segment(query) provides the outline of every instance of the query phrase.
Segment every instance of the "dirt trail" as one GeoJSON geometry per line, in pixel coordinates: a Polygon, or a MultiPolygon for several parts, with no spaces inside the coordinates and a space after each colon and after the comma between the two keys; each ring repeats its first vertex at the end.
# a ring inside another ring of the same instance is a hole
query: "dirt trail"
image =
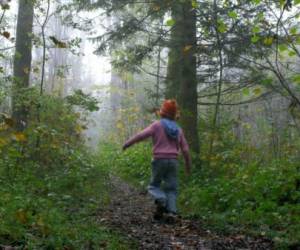
{"type": "Polygon", "coordinates": [[[153,220],[152,215],[155,208],[153,202],[147,194],[139,191],[117,178],[112,177],[112,192],[111,203],[108,208],[99,212],[99,220],[103,223],[124,234],[130,239],[138,243],[138,249],[145,250],[149,249],[154,250],[190,250],[199,249],[203,250],[210,249],[216,250],[233,249],[272,249],[272,245],[269,241],[262,239],[253,239],[241,235],[224,237],[216,235],[208,231],[201,229],[201,222],[180,218],[173,224],[160,223],[153,220]]]}

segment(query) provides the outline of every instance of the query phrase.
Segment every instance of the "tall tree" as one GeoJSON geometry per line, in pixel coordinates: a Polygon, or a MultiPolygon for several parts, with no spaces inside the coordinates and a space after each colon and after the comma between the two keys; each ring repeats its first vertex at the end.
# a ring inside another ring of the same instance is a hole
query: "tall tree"
{"type": "Polygon", "coordinates": [[[179,87],[182,81],[182,72],[183,52],[184,38],[182,34],[184,27],[184,22],[183,17],[184,18],[183,12],[182,3],[178,2],[172,6],[172,18],[168,21],[172,26],[170,37],[170,41],[168,45],[169,49],[168,57],[168,61],[166,82],[166,89],[165,94],[166,98],[178,98],[179,92],[179,87]]]}
{"type": "Polygon", "coordinates": [[[175,2],[171,8],[172,14],[172,21],[174,24],[171,30],[171,36],[169,46],[168,68],[166,84],[166,98],[174,98],[178,99],[182,111],[181,114],[181,120],[182,126],[186,132],[186,136],[191,146],[192,151],[199,153],[199,148],[198,131],[197,86],[196,67],[197,69],[196,55],[195,57],[197,43],[196,34],[196,11],[192,5],[192,1],[175,2]]]}
{"type": "Polygon", "coordinates": [[[32,50],[32,34],[33,24],[34,8],[34,4],[33,0],[19,0],[18,17],[17,21],[16,40],[16,47],[14,59],[13,70],[14,77],[13,90],[13,118],[15,119],[16,125],[16,130],[24,130],[27,120],[27,111],[25,106],[21,102],[20,97],[23,92],[23,90],[29,86],[31,66],[32,56],[31,54],[32,50]]]}

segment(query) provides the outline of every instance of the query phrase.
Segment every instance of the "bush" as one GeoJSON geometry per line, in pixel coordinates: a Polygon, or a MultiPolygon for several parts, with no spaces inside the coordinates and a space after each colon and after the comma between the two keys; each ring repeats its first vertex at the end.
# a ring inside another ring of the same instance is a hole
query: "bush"
{"type": "MultiPolygon", "coordinates": [[[[269,237],[274,240],[278,247],[284,248],[290,245],[299,244],[300,220],[300,194],[299,185],[300,181],[299,164],[288,159],[276,160],[266,163],[256,161],[242,164],[238,164],[237,152],[243,153],[238,147],[227,151],[224,158],[215,156],[216,166],[203,165],[201,169],[194,168],[191,177],[187,178],[183,175],[181,166],[180,183],[179,208],[185,216],[197,217],[205,222],[206,226],[224,232],[242,233],[269,237]],[[217,165],[221,170],[215,171],[217,165]]],[[[100,152],[103,165],[139,187],[145,188],[149,181],[151,172],[151,148],[149,144],[141,143],[130,148],[122,153],[120,146],[108,144],[101,146],[100,152]]]]}
{"type": "Polygon", "coordinates": [[[151,148],[149,144],[143,143],[137,144],[127,149],[126,151],[122,152],[122,149],[120,145],[107,143],[100,145],[100,156],[102,160],[102,164],[107,170],[117,174],[126,180],[132,183],[138,187],[145,188],[148,184],[151,174],[151,148]]]}
{"type": "Polygon", "coordinates": [[[299,166],[286,161],[275,161],[265,165],[254,164],[247,166],[235,166],[235,170],[231,170],[229,175],[223,174],[218,176],[212,177],[211,173],[207,174],[210,170],[205,169],[195,177],[193,182],[186,184],[180,197],[181,206],[187,214],[199,217],[223,230],[243,231],[246,227],[246,232],[263,235],[271,238],[280,245],[299,244],[300,238],[300,214],[296,211],[300,211],[299,166]]]}
{"type": "Polygon", "coordinates": [[[39,97],[39,109],[35,111],[34,104],[31,108],[29,123],[25,131],[16,133],[11,126],[11,120],[6,117],[2,123],[0,153],[0,244],[30,249],[99,249],[105,247],[109,249],[126,249],[128,244],[121,236],[109,231],[97,223],[95,218],[97,209],[106,205],[109,201],[107,192],[108,186],[105,180],[107,175],[98,163],[99,159],[87,152],[80,134],[84,121],[67,102],[61,99],[49,96],[39,97]],[[39,112],[39,119],[35,119],[39,112]]]}

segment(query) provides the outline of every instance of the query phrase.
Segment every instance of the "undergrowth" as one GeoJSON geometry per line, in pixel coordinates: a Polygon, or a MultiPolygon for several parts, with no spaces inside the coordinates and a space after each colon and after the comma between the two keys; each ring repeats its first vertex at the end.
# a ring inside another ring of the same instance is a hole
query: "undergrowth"
{"type": "MultiPolygon", "coordinates": [[[[180,185],[179,208],[183,216],[200,219],[207,227],[224,233],[235,233],[266,237],[272,239],[278,249],[284,249],[294,246],[299,246],[300,238],[300,192],[299,188],[300,182],[299,164],[295,161],[285,159],[266,162],[244,162],[238,159],[235,151],[242,149],[234,148],[228,151],[226,157],[214,155],[216,163],[210,166],[203,159],[201,168],[194,168],[190,177],[184,177],[182,165],[180,172],[180,185]]],[[[123,152],[118,145],[106,144],[101,145],[100,152],[102,159],[102,164],[106,165],[116,173],[137,186],[145,189],[149,181],[151,172],[151,148],[149,144],[141,143],[123,152]]]]}
{"type": "Polygon", "coordinates": [[[30,122],[25,130],[17,133],[13,128],[13,122],[8,116],[1,121],[0,136],[0,247],[8,246],[20,249],[111,249],[130,249],[130,243],[120,235],[108,229],[101,224],[97,211],[109,202],[107,179],[107,174],[99,162],[99,157],[91,155],[85,147],[83,139],[80,134],[84,125],[84,120],[80,114],[74,111],[74,107],[63,99],[49,96],[45,96],[36,101],[40,103],[39,110],[35,109],[35,104],[30,103],[31,112],[28,118],[30,122]],[[35,119],[37,115],[39,111],[39,119],[35,119]]]}

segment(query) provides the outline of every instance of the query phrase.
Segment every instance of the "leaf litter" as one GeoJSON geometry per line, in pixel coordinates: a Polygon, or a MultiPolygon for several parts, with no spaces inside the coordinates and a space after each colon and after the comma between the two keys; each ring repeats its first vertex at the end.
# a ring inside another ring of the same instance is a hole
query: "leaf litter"
{"type": "Polygon", "coordinates": [[[187,219],[179,217],[174,223],[166,223],[162,221],[155,221],[152,217],[155,207],[153,202],[146,192],[138,190],[115,176],[111,176],[111,202],[107,207],[99,210],[98,219],[99,222],[121,233],[130,240],[136,242],[137,249],[144,250],[199,250],[197,249],[206,250],[210,249],[213,250],[242,250],[251,249],[258,250],[273,249],[273,243],[269,240],[265,238],[254,238],[243,235],[229,235],[231,236],[218,235],[210,231],[203,228],[200,220],[191,219],[187,219]]]}

